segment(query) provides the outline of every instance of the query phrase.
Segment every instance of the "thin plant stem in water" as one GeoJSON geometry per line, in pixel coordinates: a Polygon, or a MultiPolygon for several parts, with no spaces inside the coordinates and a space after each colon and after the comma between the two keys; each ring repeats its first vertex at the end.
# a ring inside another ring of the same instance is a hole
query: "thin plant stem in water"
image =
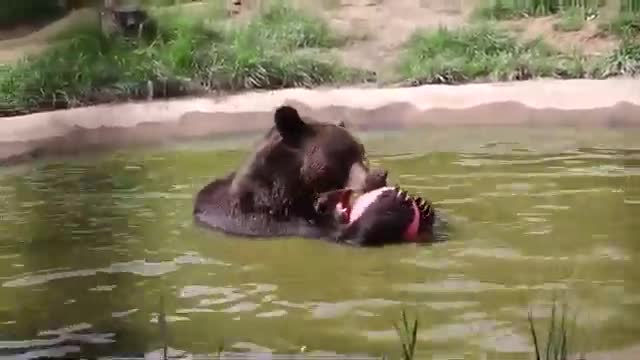
{"type": "Polygon", "coordinates": [[[218,345],[216,354],[218,359],[221,359],[222,354],[223,354],[225,346],[223,341],[222,343],[218,345]]]}
{"type": "Polygon", "coordinates": [[[160,297],[160,309],[158,319],[163,347],[163,360],[167,360],[168,346],[166,326],[167,326],[166,320],[166,316],[164,304],[164,293],[160,297]]]}
{"type": "Polygon", "coordinates": [[[393,324],[400,338],[402,349],[402,360],[411,360],[414,358],[415,350],[417,342],[418,322],[417,316],[414,320],[412,324],[410,324],[407,318],[405,309],[401,311],[401,322],[400,326],[397,324],[393,324]]]}
{"type": "Polygon", "coordinates": [[[535,355],[536,355],[535,359],[537,360],[541,360],[540,352],[540,348],[536,331],[534,322],[533,321],[533,317],[532,312],[530,309],[528,315],[529,326],[531,334],[532,339],[534,343],[535,355]]]}
{"type": "Polygon", "coordinates": [[[554,298],[551,310],[551,314],[549,327],[547,333],[546,345],[541,344],[539,336],[534,323],[532,311],[530,309],[528,315],[529,328],[534,347],[536,360],[567,360],[569,352],[569,333],[567,321],[567,303],[563,304],[561,316],[557,314],[557,305],[554,298]],[[541,351],[544,345],[544,353],[541,351]]]}

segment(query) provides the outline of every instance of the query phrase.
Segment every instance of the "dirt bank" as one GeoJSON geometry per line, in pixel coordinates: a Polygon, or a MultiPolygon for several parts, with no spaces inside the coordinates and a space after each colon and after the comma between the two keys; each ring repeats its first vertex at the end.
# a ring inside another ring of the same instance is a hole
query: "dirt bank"
{"type": "Polygon", "coordinates": [[[54,39],[68,29],[97,21],[98,15],[97,11],[89,9],[80,9],[72,12],[64,18],[55,21],[35,31],[28,26],[8,31],[0,31],[0,64],[5,63],[14,63],[25,56],[38,54],[50,46],[54,39]]]}
{"type": "Polygon", "coordinates": [[[363,89],[353,88],[331,89],[289,89],[277,91],[254,92],[221,98],[202,98],[96,106],[6,118],[0,130],[0,159],[6,163],[30,159],[52,154],[66,154],[83,153],[90,149],[118,147],[139,144],[156,144],[169,141],[203,138],[217,134],[246,133],[264,130],[272,124],[272,110],[285,102],[297,106],[303,114],[325,121],[345,121],[355,130],[410,128],[418,126],[490,125],[640,127],[640,82],[636,80],[617,79],[612,80],[549,80],[454,86],[432,85],[410,88],[363,89]]]}
{"type": "MultiPolygon", "coordinates": [[[[297,6],[303,7],[326,19],[333,28],[347,35],[352,39],[347,46],[336,51],[346,64],[378,72],[383,74],[389,72],[403,44],[416,29],[435,29],[442,26],[450,28],[455,28],[469,23],[469,18],[471,14],[481,2],[477,0],[328,0],[323,1],[309,0],[290,0],[297,6]]],[[[508,29],[521,29],[515,32],[518,36],[529,39],[541,36],[548,42],[559,49],[571,49],[576,48],[588,54],[610,51],[617,43],[616,39],[599,33],[596,22],[590,22],[581,30],[569,32],[555,31],[553,26],[558,20],[557,15],[537,18],[513,20],[504,23],[508,29]]],[[[0,32],[0,63],[13,63],[25,55],[38,53],[50,45],[52,39],[63,30],[83,22],[97,20],[97,12],[87,9],[80,9],[26,36],[22,31],[0,32]]],[[[241,15],[250,15],[265,0],[243,0],[241,15]]],[[[178,6],[187,14],[202,12],[207,3],[186,3],[178,6]]],[[[605,20],[613,15],[608,15],[616,5],[607,3],[602,11],[605,20]]],[[[240,21],[247,16],[239,16],[240,21]]]]}

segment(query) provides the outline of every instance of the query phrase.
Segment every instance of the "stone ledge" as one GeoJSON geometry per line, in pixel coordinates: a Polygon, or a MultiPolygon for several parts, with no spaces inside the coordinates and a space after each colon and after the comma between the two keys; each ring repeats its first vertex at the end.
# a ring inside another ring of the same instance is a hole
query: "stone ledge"
{"type": "Polygon", "coordinates": [[[404,88],[382,88],[292,89],[252,92],[218,98],[197,98],[95,106],[5,118],[0,129],[0,161],[6,162],[22,161],[48,154],[72,154],[95,148],[115,148],[132,145],[145,145],[210,137],[217,134],[250,133],[264,130],[272,125],[272,111],[278,106],[285,103],[296,106],[303,115],[331,122],[344,121],[355,130],[401,129],[422,126],[585,126],[608,127],[640,127],[640,79],[612,79],[608,80],[547,80],[450,86],[438,85],[404,88]]]}

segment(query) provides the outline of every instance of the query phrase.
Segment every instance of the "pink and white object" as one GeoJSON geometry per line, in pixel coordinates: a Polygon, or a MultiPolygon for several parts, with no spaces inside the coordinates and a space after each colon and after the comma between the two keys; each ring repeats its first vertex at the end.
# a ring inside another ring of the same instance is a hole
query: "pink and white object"
{"type": "MultiPolygon", "coordinates": [[[[397,188],[391,187],[383,187],[378,189],[368,192],[358,197],[352,206],[349,206],[350,191],[344,193],[342,199],[337,205],[337,209],[340,214],[342,214],[344,221],[350,224],[356,221],[364,212],[368,207],[376,201],[381,194],[387,191],[397,191],[397,188]]],[[[403,236],[406,241],[414,241],[417,239],[420,222],[420,211],[415,201],[411,200],[411,204],[413,209],[413,219],[405,231],[403,236]]]]}

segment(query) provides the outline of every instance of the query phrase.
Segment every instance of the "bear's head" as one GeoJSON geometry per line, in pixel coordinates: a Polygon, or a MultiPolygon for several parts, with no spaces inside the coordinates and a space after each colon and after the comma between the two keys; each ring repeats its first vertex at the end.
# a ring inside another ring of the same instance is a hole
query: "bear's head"
{"type": "Polygon", "coordinates": [[[277,108],[274,114],[274,125],[244,165],[235,173],[230,192],[239,199],[241,208],[248,211],[267,210],[272,214],[293,212],[306,213],[313,210],[313,200],[317,194],[341,188],[349,188],[359,191],[369,191],[386,185],[387,172],[382,170],[369,170],[364,146],[341,124],[324,123],[302,118],[295,108],[286,105],[277,108]]]}

